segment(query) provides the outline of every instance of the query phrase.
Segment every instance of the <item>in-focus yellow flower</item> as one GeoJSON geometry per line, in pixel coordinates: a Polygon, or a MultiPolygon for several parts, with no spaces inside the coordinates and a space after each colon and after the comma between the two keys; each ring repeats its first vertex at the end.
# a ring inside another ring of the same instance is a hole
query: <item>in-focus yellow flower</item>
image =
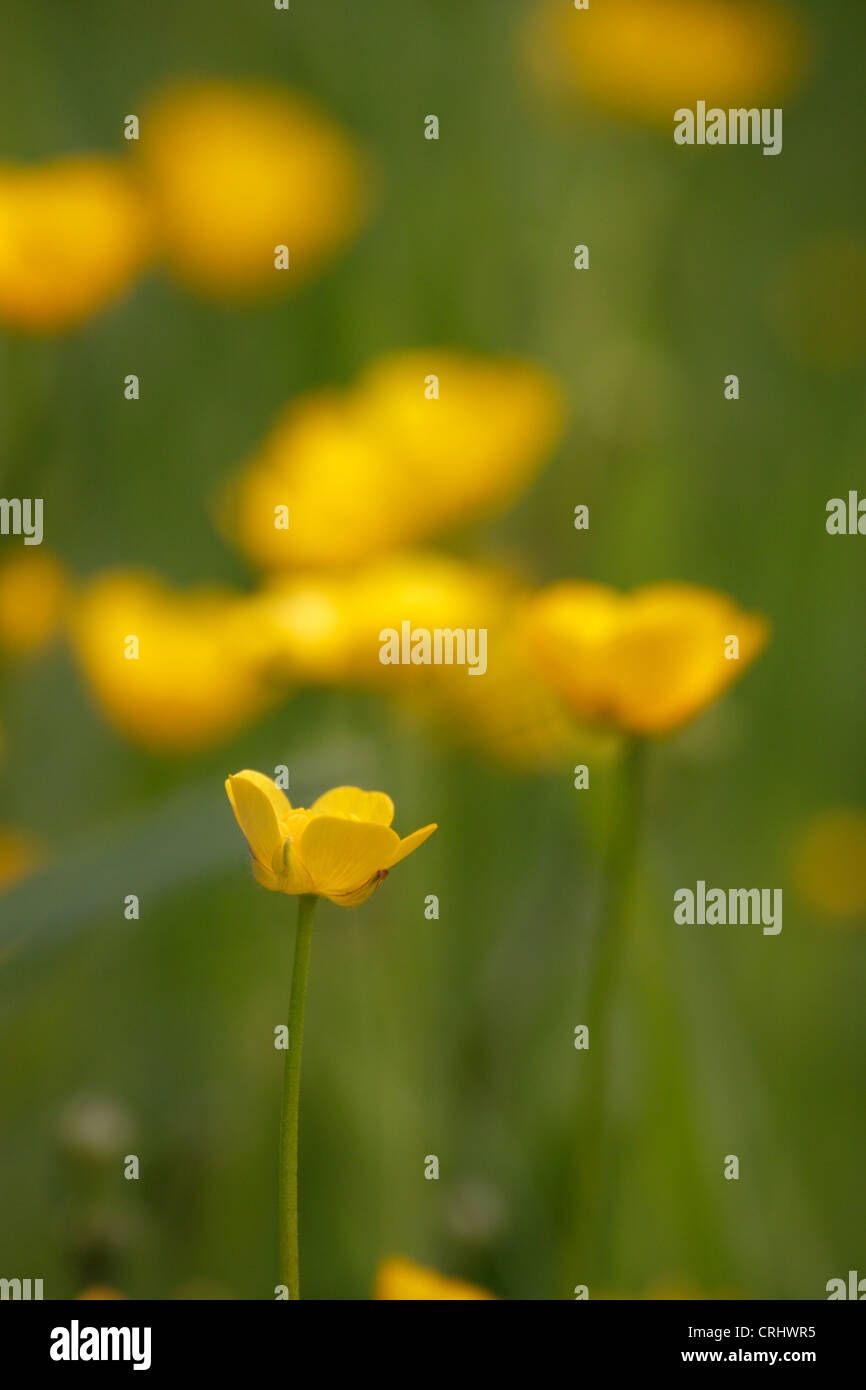
{"type": "Polygon", "coordinates": [[[678,727],[698,714],[744,673],[768,641],[769,625],[763,616],[746,613],[724,594],[681,583],[663,583],[646,586],[626,596],[597,583],[563,582],[541,591],[526,603],[527,633],[545,675],[578,719],[640,735],[662,734],[678,727]]]}
{"type": "Polygon", "coordinates": [[[10,827],[0,826],[0,893],[28,874],[39,861],[39,852],[35,842],[30,836],[10,827]]]}
{"type": "Polygon", "coordinates": [[[293,808],[282,790],[267,776],[247,769],[226,779],[226,790],[236,818],[250,848],[254,876],[263,887],[286,894],[322,896],[345,908],[366,901],[391,868],[419,847],[438,827],[432,823],[401,839],[391,827],[394,814],[393,801],[384,793],[363,791],[355,787],[339,787],[320,796],[310,809],[293,808]]]}
{"type": "Polygon", "coordinates": [[[607,112],[657,123],[672,124],[674,110],[703,98],[709,107],[758,107],[777,102],[798,84],[806,67],[806,35],[801,17],[772,0],[636,0],[605,0],[581,12],[557,0],[546,0],[530,30],[531,60],[540,80],[576,90],[589,103],[607,112]]]}
{"type": "Polygon", "coordinates": [[[482,1288],[461,1280],[449,1278],[400,1256],[392,1256],[382,1261],[377,1272],[374,1296],[376,1300],[406,1301],[463,1300],[494,1300],[496,1296],[482,1288]]]}
{"type": "Polygon", "coordinates": [[[72,635],[76,653],[93,692],[106,715],[123,734],[147,748],[175,752],[207,746],[237,730],[264,709],[274,693],[261,676],[257,633],[247,622],[247,599],[217,589],[175,590],[153,575],[116,570],[99,576],[81,594],[72,613],[72,635]]]}
{"type": "Polygon", "coordinates": [[[856,807],[843,807],[824,811],[810,821],[796,841],[792,857],[792,873],[799,896],[806,906],[824,919],[838,923],[866,915],[866,811],[856,807]]]}
{"type": "Polygon", "coordinates": [[[149,221],[134,180],[120,160],[79,154],[36,165],[0,164],[0,321],[14,328],[48,333],[74,327],[119,294],[142,267],[150,251],[149,221]]]}
{"type": "Polygon", "coordinates": [[[513,497],[536,472],[561,431],[562,413],[558,391],[546,373],[527,364],[478,358],[434,349],[392,355],[370,366],[353,389],[312,393],[290,404],[228,492],[225,508],[226,528],[253,562],[272,569],[334,569],[359,563],[386,550],[418,542],[448,526],[471,520],[513,497]],[[428,396],[434,376],[438,382],[438,398],[428,396]]]}
{"type": "Polygon", "coordinates": [[[17,551],[0,565],[0,655],[25,656],[42,649],[50,643],[61,625],[68,594],[68,583],[65,571],[57,559],[41,548],[17,551]]]}
{"type": "Polygon", "coordinates": [[[359,228],[369,203],[364,166],[352,141],[305,97],[279,87],[215,81],[191,81],[175,85],[160,95],[142,117],[139,150],[145,182],[165,257],[177,275],[190,286],[207,294],[231,297],[289,289],[335,255],[359,228]],[[288,247],[289,269],[275,269],[275,248],[288,247]]]}

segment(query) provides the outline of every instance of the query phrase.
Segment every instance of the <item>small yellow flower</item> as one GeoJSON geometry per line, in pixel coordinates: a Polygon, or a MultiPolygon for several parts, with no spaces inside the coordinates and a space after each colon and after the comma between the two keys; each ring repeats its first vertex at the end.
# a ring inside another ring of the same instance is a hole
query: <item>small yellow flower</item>
{"type": "Polygon", "coordinates": [[[557,388],[544,372],[526,364],[473,357],[432,349],[396,354],[372,364],[354,388],[312,393],[290,404],[228,491],[224,509],[226,528],[253,563],[272,569],[336,569],[359,564],[387,550],[414,544],[445,528],[477,517],[514,496],[535,473],[559,436],[563,415],[557,388]]]}
{"type": "Polygon", "coordinates": [[[825,811],[811,820],[797,839],[792,858],[792,869],[795,885],[802,900],[807,907],[826,920],[841,923],[866,914],[866,811],[856,807],[842,807],[825,811]]]}
{"type": "Polygon", "coordinates": [[[71,328],[96,312],[125,288],[144,263],[151,247],[146,210],[132,178],[122,164],[114,159],[80,155],[64,157],[39,165],[0,164],[0,321],[14,328],[49,333],[71,328]]]}
{"type": "Polygon", "coordinates": [[[23,550],[7,559],[0,567],[0,652],[15,656],[25,656],[41,650],[49,644],[60,627],[68,594],[67,578],[62,565],[41,546],[37,551],[23,550]]]}
{"type": "Polygon", "coordinates": [[[160,579],[146,573],[115,571],[102,574],[83,590],[75,606],[71,623],[74,648],[94,695],[111,722],[130,739],[146,748],[174,752],[205,747],[234,732],[265,709],[274,692],[260,674],[257,631],[248,622],[248,599],[218,589],[174,590],[160,579]]]}
{"type": "Polygon", "coordinates": [[[320,796],[309,810],[294,807],[270,778],[247,769],[226,779],[227,796],[251,852],[254,876],[263,887],[286,894],[324,896],[343,908],[365,902],[392,867],[417,849],[438,826],[431,824],[401,839],[391,827],[394,814],[393,801],[384,793],[363,791],[355,787],[339,787],[320,796]]]}
{"type": "Polygon", "coordinates": [[[663,583],[646,586],[626,596],[597,583],[565,582],[550,587],[527,601],[525,619],[529,637],[545,675],[579,720],[636,734],[657,735],[675,729],[698,714],[744,673],[768,641],[769,625],[763,616],[746,613],[725,595],[687,584],[663,583]]]}
{"type": "Polygon", "coordinates": [[[382,1261],[377,1272],[374,1296],[376,1300],[404,1301],[465,1300],[479,1301],[495,1300],[495,1295],[480,1287],[461,1280],[449,1278],[400,1256],[392,1256],[382,1261]]]}
{"type": "Polygon", "coordinates": [[[702,98],[708,106],[737,107],[763,106],[778,101],[799,83],[806,66],[806,40],[802,19],[773,0],[606,0],[581,13],[559,0],[546,0],[530,28],[531,59],[540,80],[576,90],[588,103],[608,112],[654,123],[671,124],[674,110],[702,98]]]}
{"type": "Polygon", "coordinates": [[[363,165],[354,144],[331,120],[299,94],[277,87],[216,81],[180,82],[159,96],[143,116],[139,149],[145,186],[151,199],[157,231],[168,263],[182,280],[205,294],[232,297],[291,288],[340,251],[363,222],[368,202],[363,165]],[[275,269],[275,247],[288,247],[289,269],[275,269]]]}

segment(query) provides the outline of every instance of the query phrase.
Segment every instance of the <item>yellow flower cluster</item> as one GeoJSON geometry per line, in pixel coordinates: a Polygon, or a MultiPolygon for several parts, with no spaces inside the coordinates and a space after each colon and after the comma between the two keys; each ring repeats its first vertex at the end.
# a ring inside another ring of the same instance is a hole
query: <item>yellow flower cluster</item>
{"type": "Polygon", "coordinates": [[[374,363],[352,389],[314,393],[290,404],[230,489],[224,506],[225,523],[243,551],[255,564],[274,569],[343,568],[468,520],[511,498],[533,476],[561,432],[562,407],[556,386],[544,372],[526,363],[485,359],[430,348],[392,355],[374,363]]]}
{"type": "Polygon", "coordinates": [[[30,165],[0,163],[0,321],[17,330],[48,334],[73,328],[119,295],[148,262],[162,262],[189,286],[206,294],[234,299],[298,285],[339,252],[361,225],[369,203],[368,178],[361,156],[348,136],[305,98],[279,87],[216,81],[178,82],[143,111],[133,160],[78,153],[30,165]],[[288,270],[278,269],[276,251],[287,247],[288,270]]]}
{"type": "MultiPolygon", "coordinates": [[[[430,668],[383,666],[379,660],[381,630],[406,621],[428,629],[504,629],[513,583],[493,569],[430,553],[406,552],[398,548],[451,524],[477,517],[527,484],[560,431],[562,413],[557,387],[541,370],[521,364],[433,352],[396,355],[373,365],[354,390],[304,399],[292,406],[224,498],[225,523],[251,556],[272,570],[262,587],[252,595],[185,595],[149,577],[121,572],[102,576],[83,591],[72,626],[75,647],[91,687],[115,726],[145,746],[177,749],[214,742],[256,714],[279,687],[308,682],[371,686],[399,693],[430,684],[430,668]],[[432,371],[442,395],[428,399],[423,384],[432,371]],[[129,636],[138,637],[138,656],[126,653],[129,636]],[[289,529],[276,524],[285,513],[289,529]]],[[[437,684],[456,695],[453,671],[436,668],[437,684]]],[[[528,672],[520,673],[520,690],[537,687],[528,672]]],[[[488,718],[478,709],[479,728],[488,718]]]]}

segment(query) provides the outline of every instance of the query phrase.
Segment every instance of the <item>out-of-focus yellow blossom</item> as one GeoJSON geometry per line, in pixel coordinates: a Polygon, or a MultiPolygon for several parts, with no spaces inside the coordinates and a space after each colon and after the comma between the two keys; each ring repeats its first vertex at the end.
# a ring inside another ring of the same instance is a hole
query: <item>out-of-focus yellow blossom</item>
{"type": "Polygon", "coordinates": [[[657,583],[624,595],[602,585],[585,582],[562,582],[543,590],[525,606],[528,635],[544,673],[578,719],[642,735],[662,734],[680,726],[702,711],[746,670],[768,641],[769,625],[763,616],[746,613],[724,594],[681,583],[657,583]],[[738,641],[739,658],[730,657],[732,636],[738,641]]]}
{"type": "Polygon", "coordinates": [[[538,671],[538,664],[513,618],[521,593],[513,577],[498,567],[473,564],[429,551],[396,554],[345,575],[275,577],[251,605],[251,620],[267,634],[274,665],[283,679],[370,688],[411,700],[414,709],[443,728],[450,738],[478,747],[488,756],[523,769],[558,764],[579,742],[574,725],[538,671]],[[382,633],[388,629],[399,632],[406,621],[412,630],[483,630],[487,633],[485,674],[469,677],[467,666],[381,664],[382,633]]]}
{"type": "Polygon", "coordinates": [[[313,577],[277,577],[263,592],[263,607],[275,628],[275,650],[285,656],[285,676],[294,675],[297,659],[322,681],[334,678],[350,684],[392,689],[431,682],[437,677],[467,676],[464,667],[411,664],[383,664],[379,658],[384,630],[400,631],[403,623],[426,630],[499,626],[512,585],[502,571],[426,551],[393,555],[348,574],[329,576],[320,581],[313,577]]]}
{"type": "Polygon", "coordinates": [[[357,149],[345,133],[303,96],[280,87],[217,81],[191,81],[176,85],[162,93],[142,115],[139,153],[163,253],[174,272],[191,287],[211,295],[234,297],[292,288],[335,255],[361,226],[369,203],[368,178],[357,149]],[[289,269],[275,269],[276,247],[288,247],[289,269]]]}
{"type": "Polygon", "coordinates": [[[672,126],[674,110],[702,99],[710,106],[737,107],[763,106],[787,96],[801,81],[807,63],[807,38],[802,18],[773,0],[606,0],[581,11],[560,0],[545,0],[529,29],[530,59],[539,79],[579,93],[588,103],[613,114],[672,126]]]}
{"type": "Polygon", "coordinates": [[[866,811],[855,806],[825,810],[810,821],[795,842],[792,858],[792,875],[799,895],[805,905],[824,919],[839,922],[866,915],[866,811]]]}
{"type": "Polygon", "coordinates": [[[254,876],[263,887],[286,894],[324,896],[339,906],[352,907],[368,899],[391,868],[419,847],[438,827],[433,823],[401,839],[391,827],[394,814],[393,802],[385,793],[364,791],[355,787],[339,787],[320,796],[309,810],[294,807],[271,779],[255,771],[245,770],[226,779],[226,791],[236,818],[250,849],[254,876]]]}
{"type": "Polygon", "coordinates": [[[29,836],[13,828],[0,826],[0,893],[27,874],[37,865],[40,855],[34,840],[29,836]]]}
{"type": "Polygon", "coordinates": [[[96,1301],[125,1300],[127,1296],[108,1285],[91,1285],[75,1295],[77,1300],[96,1301]]]}
{"type": "Polygon", "coordinates": [[[382,1261],[376,1275],[374,1296],[376,1300],[404,1301],[465,1300],[495,1300],[495,1295],[480,1287],[461,1280],[446,1277],[433,1270],[417,1264],[401,1256],[392,1256],[382,1261]]]}
{"type": "Polygon", "coordinates": [[[395,354],[370,366],[353,389],[316,392],[290,404],[225,496],[226,527],[249,558],[263,567],[299,570],[353,566],[385,550],[415,543],[448,526],[470,520],[513,497],[533,476],[560,433],[562,414],[558,390],[544,371],[523,363],[482,359],[434,349],[395,354]],[[439,399],[427,396],[432,377],[438,378],[439,399]],[[288,527],[274,524],[284,519],[288,508],[288,527]]]}
{"type": "Polygon", "coordinates": [[[68,595],[68,582],[64,569],[56,558],[41,547],[16,552],[0,565],[0,655],[25,656],[42,649],[50,643],[61,625],[68,595]]]}
{"type": "Polygon", "coordinates": [[[848,232],[835,229],[813,238],[787,256],[774,277],[768,296],[768,312],[779,341],[789,354],[805,365],[827,371],[842,370],[855,364],[866,356],[866,241],[848,232]]]}
{"type": "Polygon", "coordinates": [[[76,155],[34,165],[0,163],[0,321],[13,328],[48,333],[71,328],[102,308],[125,288],[142,267],[151,249],[149,218],[133,177],[121,162],[107,157],[76,155]]]}
{"type": "Polygon", "coordinates": [[[92,691],[105,714],[124,735],[147,748],[175,752],[207,746],[235,731],[265,708],[272,694],[260,675],[259,635],[248,620],[248,600],[217,589],[175,590],[153,575],[116,570],[99,576],[81,594],[74,608],[71,626],[75,650],[92,691]]]}

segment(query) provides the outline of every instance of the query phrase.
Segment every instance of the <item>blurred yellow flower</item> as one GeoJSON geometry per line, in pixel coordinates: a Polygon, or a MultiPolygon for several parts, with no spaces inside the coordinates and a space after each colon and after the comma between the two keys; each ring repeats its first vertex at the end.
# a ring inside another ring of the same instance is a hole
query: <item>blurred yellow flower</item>
{"type": "Polygon", "coordinates": [[[0,826],[0,892],[28,874],[37,864],[40,856],[35,841],[28,835],[8,826],[0,826]]]}
{"type": "Polygon", "coordinates": [[[292,807],[285,795],[269,777],[247,769],[226,779],[226,790],[236,818],[250,848],[254,875],[261,886],[287,894],[324,896],[339,906],[350,907],[365,901],[394,866],[421,845],[438,826],[431,824],[401,839],[391,827],[394,814],[393,801],[384,793],[363,791],[355,787],[339,787],[320,796],[309,810],[292,807]]]}
{"type": "Polygon", "coordinates": [[[470,563],[442,554],[421,551],[397,553],[343,575],[274,576],[251,604],[251,621],[259,626],[281,679],[375,689],[411,703],[413,710],[439,726],[450,738],[474,746],[496,760],[525,769],[559,764],[578,743],[576,727],[539,673],[536,660],[512,617],[522,594],[513,576],[499,567],[470,563]],[[477,630],[488,632],[484,678],[467,678],[466,668],[454,665],[383,665],[380,659],[382,631],[399,630],[405,621],[414,630],[477,630]]]}
{"type": "Polygon", "coordinates": [[[248,600],[217,589],[174,590],[157,577],[139,572],[114,571],[98,576],[78,597],[71,620],[72,638],[79,662],[104,713],[125,736],[147,748],[175,752],[207,746],[235,731],[265,708],[273,693],[261,676],[258,634],[248,620],[248,600]]]}
{"type": "Polygon", "coordinates": [[[0,565],[0,655],[25,656],[42,649],[50,643],[61,625],[68,595],[67,577],[63,568],[57,559],[41,547],[37,549],[24,549],[13,554],[0,565]]]}
{"type": "Polygon", "coordinates": [[[77,1300],[105,1301],[112,1300],[125,1300],[126,1296],[122,1293],[107,1285],[93,1285],[84,1289],[75,1296],[77,1300]]]}
{"type": "Polygon", "coordinates": [[[487,627],[500,620],[512,585],[500,571],[429,552],[411,552],[392,555],[347,574],[297,578],[279,575],[263,589],[260,608],[272,624],[276,652],[284,658],[286,675],[295,676],[299,668],[314,678],[391,689],[459,674],[465,679],[465,670],[453,666],[383,665],[380,659],[382,630],[397,629],[407,620],[414,629],[459,629],[487,627]]]}
{"type": "Polygon", "coordinates": [[[795,842],[792,857],[792,874],[798,893],[805,905],[824,919],[837,922],[866,915],[866,811],[856,807],[842,807],[823,811],[809,822],[795,842]]]}
{"type": "Polygon", "coordinates": [[[165,258],[178,276],[191,287],[207,294],[233,297],[292,287],[338,253],[363,222],[369,200],[368,177],[353,142],[306,98],[278,86],[214,81],[185,81],[165,90],[143,114],[139,150],[143,174],[165,258]],[[288,247],[289,269],[275,269],[276,247],[288,247]]]}
{"type": "Polygon", "coordinates": [[[467,1300],[494,1300],[495,1296],[482,1288],[461,1280],[449,1278],[400,1256],[392,1256],[382,1261],[376,1275],[374,1298],[378,1300],[402,1301],[467,1300]]]}
{"type": "Polygon", "coordinates": [[[149,219],[133,178],[119,160],[78,154],[35,165],[0,163],[0,321],[14,328],[48,333],[70,328],[96,312],[123,290],[143,265],[150,251],[149,219]]]}
{"type": "Polygon", "coordinates": [[[806,32],[802,17],[772,0],[606,0],[580,12],[558,0],[546,0],[530,26],[531,60],[540,80],[576,90],[589,103],[607,112],[657,123],[672,124],[674,110],[701,98],[710,106],[746,107],[778,101],[800,82],[806,66],[806,32]]]}
{"type": "Polygon", "coordinates": [[[625,596],[600,584],[568,581],[550,586],[526,602],[527,631],[542,671],[578,719],[637,734],[652,735],[675,729],[702,711],[745,671],[768,641],[769,625],[762,616],[746,613],[724,594],[681,583],[652,584],[625,596]]]}
{"type": "Polygon", "coordinates": [[[532,477],[560,434],[562,413],[558,390],[546,373],[532,366],[431,349],[396,354],[372,364],[354,388],[313,393],[290,404],[227,492],[224,510],[226,528],[251,560],[262,566],[283,569],[341,568],[422,539],[448,526],[470,520],[513,497],[532,477]]]}

